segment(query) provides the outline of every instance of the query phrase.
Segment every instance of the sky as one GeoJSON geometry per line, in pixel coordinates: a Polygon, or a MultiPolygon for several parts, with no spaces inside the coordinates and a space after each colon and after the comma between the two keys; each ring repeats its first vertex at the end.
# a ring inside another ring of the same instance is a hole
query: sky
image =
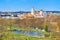
{"type": "Polygon", "coordinates": [[[38,10],[43,9],[45,11],[60,11],[60,0],[0,0],[0,11],[30,11],[33,6],[35,10],[36,11],[40,11],[38,10]]]}

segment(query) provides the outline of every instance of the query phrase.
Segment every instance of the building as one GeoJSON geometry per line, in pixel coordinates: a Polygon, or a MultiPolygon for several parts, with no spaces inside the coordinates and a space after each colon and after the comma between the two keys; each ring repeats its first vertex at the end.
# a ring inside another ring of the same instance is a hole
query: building
{"type": "Polygon", "coordinates": [[[37,11],[34,16],[36,17],[34,18],[43,18],[45,14],[45,13],[41,8],[40,12],[37,11]]]}
{"type": "Polygon", "coordinates": [[[33,7],[31,10],[31,11],[32,16],[35,12],[33,7]]]}

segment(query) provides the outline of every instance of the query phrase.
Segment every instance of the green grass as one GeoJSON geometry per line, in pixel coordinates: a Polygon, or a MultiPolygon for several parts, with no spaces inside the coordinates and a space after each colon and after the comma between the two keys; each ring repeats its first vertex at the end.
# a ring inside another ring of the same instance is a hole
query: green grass
{"type": "Polygon", "coordinates": [[[49,37],[45,38],[47,37],[43,38],[39,38],[27,36],[23,35],[15,34],[12,34],[6,38],[5,36],[4,40],[52,40],[56,38],[47,38],[49,37]]]}
{"type": "Polygon", "coordinates": [[[5,37],[4,40],[13,40],[11,39],[16,40],[36,40],[45,39],[43,38],[39,38],[27,36],[23,35],[15,34],[10,34],[10,37],[8,34],[8,37],[5,37]]]}

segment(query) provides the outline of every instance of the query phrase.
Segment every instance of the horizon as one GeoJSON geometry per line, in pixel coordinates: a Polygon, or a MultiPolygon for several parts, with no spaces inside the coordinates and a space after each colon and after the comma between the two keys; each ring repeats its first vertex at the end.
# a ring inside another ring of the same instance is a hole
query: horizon
{"type": "Polygon", "coordinates": [[[30,11],[33,6],[35,10],[36,11],[40,11],[40,9],[43,9],[45,11],[60,11],[59,7],[60,8],[59,4],[60,6],[60,0],[16,0],[18,1],[14,0],[0,0],[0,11],[5,12],[9,12],[22,11],[30,11]]]}
{"type": "MultiPolygon", "coordinates": [[[[31,10],[29,11],[21,11],[17,10],[19,11],[0,11],[1,12],[31,12],[31,10]]],[[[48,11],[43,10],[43,11],[48,12],[60,12],[60,11],[50,11],[46,10],[48,11]]],[[[39,11],[37,12],[41,12],[38,10],[36,11],[35,9],[35,12],[39,11]]]]}
{"type": "MultiPolygon", "coordinates": [[[[31,12],[31,11],[0,11],[0,12],[31,12]]],[[[60,11],[45,11],[45,12],[60,12],[60,11]]],[[[35,11],[36,13],[37,11],[35,11]]],[[[43,10],[44,11],[44,10],[43,10]]],[[[39,12],[39,11],[38,11],[39,12]]]]}

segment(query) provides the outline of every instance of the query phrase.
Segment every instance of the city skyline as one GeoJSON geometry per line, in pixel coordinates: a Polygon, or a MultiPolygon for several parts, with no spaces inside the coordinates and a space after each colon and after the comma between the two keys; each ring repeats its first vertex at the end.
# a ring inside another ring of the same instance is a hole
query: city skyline
{"type": "Polygon", "coordinates": [[[59,7],[60,9],[59,3],[60,5],[60,0],[0,0],[0,11],[30,11],[33,6],[36,11],[40,11],[40,9],[42,9],[46,11],[60,11],[59,7]]]}

